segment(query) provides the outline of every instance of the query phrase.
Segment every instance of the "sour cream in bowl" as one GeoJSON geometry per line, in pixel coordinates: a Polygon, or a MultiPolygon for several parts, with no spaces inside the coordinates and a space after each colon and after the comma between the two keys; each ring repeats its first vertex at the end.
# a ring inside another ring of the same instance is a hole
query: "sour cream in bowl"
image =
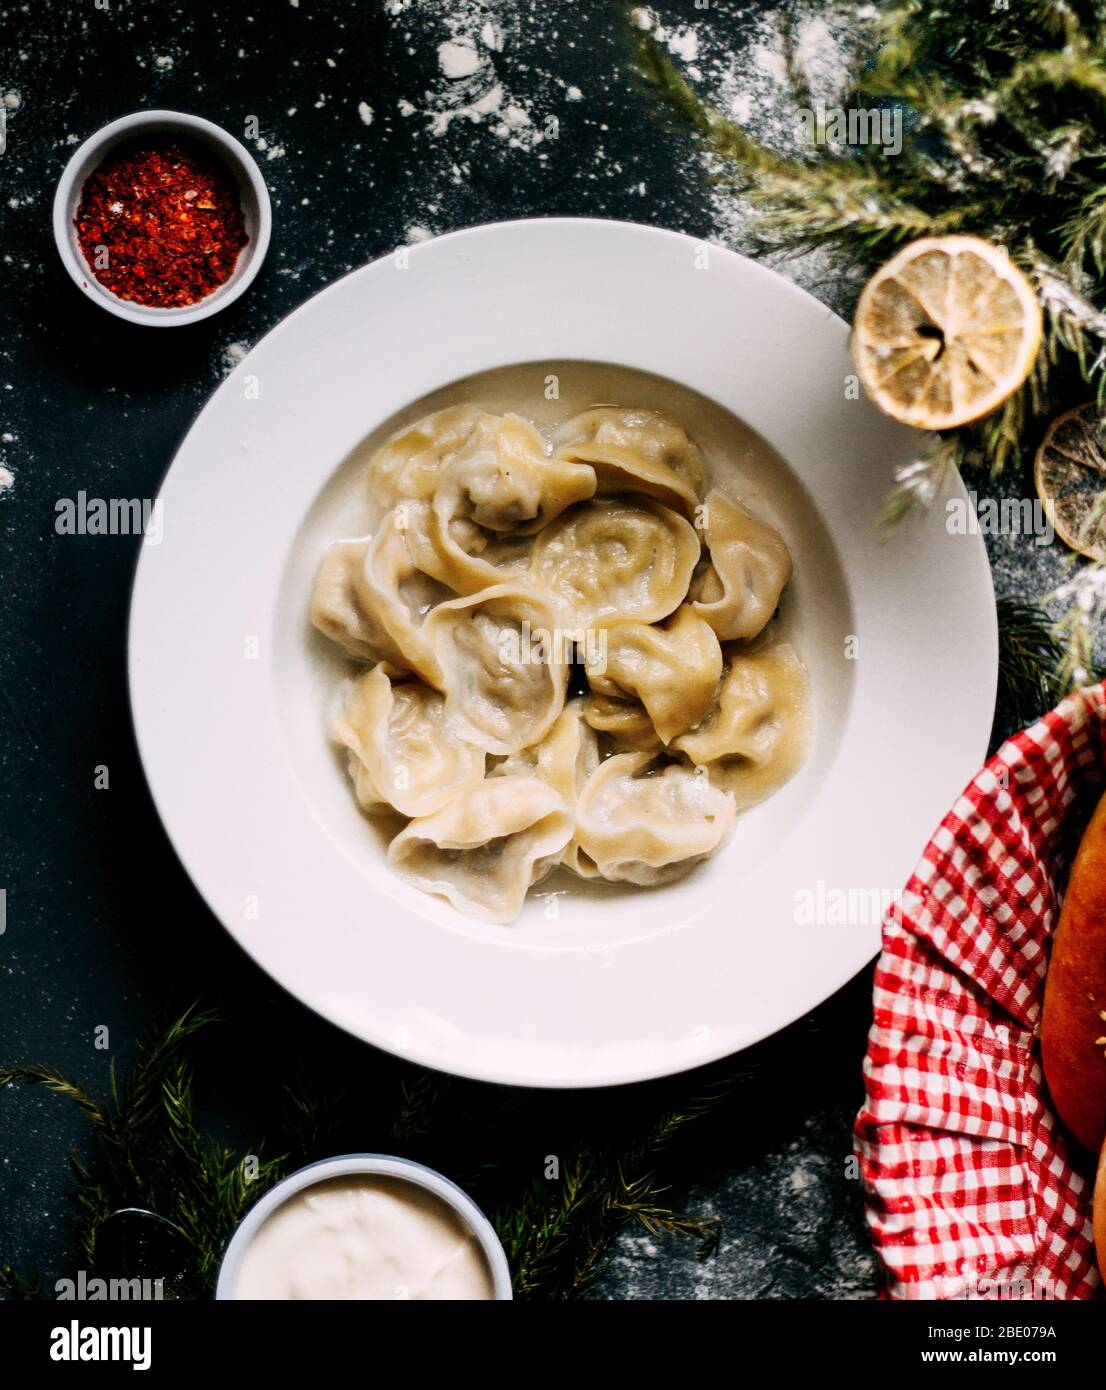
{"type": "Polygon", "coordinates": [[[419,1164],[387,1155],[346,1155],[310,1165],[279,1183],[251,1209],[227,1247],[216,1288],[217,1300],[432,1301],[511,1300],[512,1292],[506,1257],[490,1223],[469,1196],[443,1176],[419,1164]]]}

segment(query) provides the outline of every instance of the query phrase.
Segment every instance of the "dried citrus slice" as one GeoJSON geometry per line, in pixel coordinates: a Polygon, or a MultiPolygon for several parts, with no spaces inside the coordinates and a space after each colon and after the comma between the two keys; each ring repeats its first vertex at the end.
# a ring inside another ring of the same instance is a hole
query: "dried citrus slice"
{"type": "Polygon", "coordinates": [[[1052,422],[1036,455],[1034,475],[1037,491],[1049,519],[1060,538],[1074,550],[1097,561],[1106,561],[1106,419],[1095,402],[1089,402],[1059,416],[1052,422]]]}
{"type": "Polygon", "coordinates": [[[907,425],[942,431],[966,424],[991,412],[1024,382],[1033,365],[1041,340],[1042,312],[1031,285],[1003,251],[982,239],[965,236],[918,240],[904,248],[871,278],[860,297],[854,323],[853,352],[859,376],[868,394],[884,412],[907,425]]]}

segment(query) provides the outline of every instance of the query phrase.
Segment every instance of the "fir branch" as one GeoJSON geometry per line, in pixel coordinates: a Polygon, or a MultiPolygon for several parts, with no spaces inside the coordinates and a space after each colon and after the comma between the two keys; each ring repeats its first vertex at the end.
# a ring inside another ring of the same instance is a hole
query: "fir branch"
{"type": "Polygon", "coordinates": [[[784,157],[760,142],[696,93],[679,69],[653,36],[635,28],[632,32],[635,68],[639,78],[658,94],[672,114],[688,123],[720,168],[715,178],[744,193],[755,193],[758,205],[758,231],[765,240],[784,240],[796,248],[828,240],[860,241],[870,250],[925,235],[940,235],[961,229],[981,210],[969,205],[952,206],[934,215],[897,196],[885,168],[875,161],[828,153],[817,161],[805,162],[784,157]]]}
{"type": "Polygon", "coordinates": [[[701,1218],[674,1212],[669,1208],[637,1197],[642,1184],[627,1185],[626,1196],[613,1204],[613,1208],[638,1224],[651,1236],[666,1234],[694,1237],[698,1243],[698,1254],[701,1259],[708,1258],[716,1252],[723,1232],[720,1218],[712,1217],[701,1218]]]}
{"type": "Polygon", "coordinates": [[[1057,679],[1067,691],[1086,687],[1101,679],[1103,674],[1096,661],[1096,644],[1106,627],[1106,562],[1079,565],[1073,576],[1047,597],[1046,602],[1055,602],[1065,610],[1053,629],[1064,651],[1058,666],[1057,679]]]}
{"type": "Polygon", "coordinates": [[[12,1084],[27,1085],[43,1085],[49,1090],[70,1100],[77,1105],[99,1132],[104,1133],[110,1129],[110,1119],[102,1104],[92,1099],[80,1084],[66,1077],[56,1069],[43,1065],[0,1067],[0,1089],[12,1084]]]}
{"type": "Polygon", "coordinates": [[[22,1278],[12,1266],[3,1264],[0,1268],[0,1298],[15,1301],[41,1301],[45,1296],[38,1281],[29,1281],[22,1278]]]}
{"type": "Polygon", "coordinates": [[[244,1160],[203,1133],[194,1120],[190,1070],[181,1052],[191,1036],[214,1021],[215,1013],[193,1006],[143,1045],[124,1085],[118,1085],[113,1067],[107,1100],[94,1100],[83,1087],[44,1065],[0,1069],[0,1087],[12,1083],[43,1085],[73,1102],[91,1120],[103,1171],[95,1180],[72,1152],[70,1157],[77,1181],[76,1204],[82,1218],[81,1246],[90,1271],[97,1269],[99,1229],[112,1213],[135,1204],[167,1222],[186,1239],[191,1251],[191,1267],[183,1273],[184,1287],[197,1294],[210,1288],[227,1240],[247,1209],[279,1175],[279,1161],[257,1158],[257,1173],[247,1177],[244,1160]]]}
{"type": "Polygon", "coordinates": [[[668,1189],[658,1172],[660,1163],[689,1127],[713,1110],[743,1078],[745,1073],[721,1079],[677,1109],[664,1112],[642,1137],[616,1155],[576,1146],[565,1159],[558,1179],[534,1178],[518,1201],[498,1211],[495,1223],[513,1269],[517,1298],[582,1298],[604,1271],[604,1258],[619,1230],[634,1221],[653,1234],[663,1231],[696,1237],[704,1257],[715,1249],[721,1230],[716,1221],[679,1212],[662,1200],[668,1189]]]}
{"type": "Polygon", "coordinates": [[[393,1140],[406,1141],[428,1134],[432,1130],[435,1113],[442,1100],[447,1083],[445,1078],[429,1072],[423,1072],[400,1081],[400,1106],[391,1130],[393,1140]]]}
{"type": "Polygon", "coordinates": [[[1030,725],[1055,706],[1067,691],[1058,674],[1063,655],[1063,648],[1049,614],[1039,606],[1022,598],[1007,596],[997,601],[999,636],[999,706],[1008,727],[1021,729],[1030,725]]]}
{"type": "Polygon", "coordinates": [[[913,461],[896,469],[894,485],[887,497],[877,520],[877,525],[884,529],[893,529],[913,513],[926,511],[945,488],[952,472],[958,469],[964,459],[964,442],[957,434],[938,438],[913,461]]]}

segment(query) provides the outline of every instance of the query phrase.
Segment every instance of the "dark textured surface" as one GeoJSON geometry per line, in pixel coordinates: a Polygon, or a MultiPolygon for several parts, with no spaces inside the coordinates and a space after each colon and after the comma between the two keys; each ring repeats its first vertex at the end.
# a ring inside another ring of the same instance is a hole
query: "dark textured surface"
{"type": "MultiPolygon", "coordinates": [[[[151,497],[192,417],[237,356],[314,290],[406,240],[482,221],[536,214],[586,214],[645,221],[743,245],[742,211],[706,184],[702,164],[685,137],[662,135],[625,76],[624,51],[605,5],[564,0],[361,3],[115,4],[102,10],[89,3],[0,7],[0,94],[7,97],[7,150],[0,159],[1,287],[5,330],[0,348],[0,507],[0,737],[6,810],[0,823],[0,883],[8,892],[7,932],[0,938],[0,1059],[52,1061],[101,1088],[112,1056],[124,1066],[152,1015],[204,994],[231,1019],[207,1067],[212,1120],[238,1135],[264,1132],[267,1098],[295,1057],[331,1081],[365,1069],[369,1052],[305,1012],[267,982],[235,948],[198,899],[158,827],[133,750],[126,707],[125,624],[136,541],[128,537],[57,537],[52,524],[60,496],[151,497]],[[121,324],[80,298],[57,262],[49,224],[54,184],[75,144],[110,119],[152,105],[195,111],[239,132],[256,115],[265,147],[256,151],[274,200],[274,246],[256,285],[228,312],[194,328],[153,334],[121,324]],[[472,36],[480,64],[468,78],[448,78],[439,44],[472,36]],[[478,122],[463,112],[500,85],[498,105],[478,122]],[[92,1031],[106,1024],[111,1047],[97,1051],[92,1031]],[[110,789],[93,789],[97,766],[109,767],[110,789]]],[[[871,1297],[874,1283],[857,1185],[846,1169],[869,1006],[866,976],[801,1024],[757,1049],[739,1099],[693,1143],[676,1199],[725,1219],[722,1250],[702,1264],[686,1241],[626,1236],[598,1290],[603,1297],[871,1297]]],[[[0,1258],[52,1281],[75,1264],[66,1145],[88,1138],[61,1100],[24,1090],[0,1095],[0,1258]]],[[[707,13],[690,4],[662,6],[674,49],[716,94],[762,129],[777,123],[771,8],[714,3],[707,13]]],[[[569,1132],[585,1132],[592,1100],[526,1098],[537,1162],[569,1132]]],[[[1043,592],[1051,576],[1023,542],[996,552],[1004,586],[1043,592]]],[[[840,308],[847,308],[852,282],[812,257],[784,268],[840,308]]],[[[815,78],[832,84],[841,41],[807,16],[807,57],[815,78]]],[[[640,1088],[608,1102],[631,1109],[648,1094],[640,1088]]]]}

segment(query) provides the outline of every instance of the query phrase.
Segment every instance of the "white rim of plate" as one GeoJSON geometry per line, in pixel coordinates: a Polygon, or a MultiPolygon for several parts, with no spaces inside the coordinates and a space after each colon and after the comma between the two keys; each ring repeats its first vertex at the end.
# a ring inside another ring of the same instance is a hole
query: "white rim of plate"
{"type": "MultiPolygon", "coordinates": [[[[902,887],[941,818],[984,759],[997,681],[997,623],[989,565],[980,535],[952,536],[939,507],[886,542],[872,527],[894,468],[916,455],[921,438],[844,391],[852,369],[846,324],[796,285],[735,253],[672,231],[589,219],[542,219],[480,226],[401,249],[325,288],[276,327],[218,388],[184,440],[160,491],[170,545],[140,547],[130,618],[129,677],[136,738],[156,806],[183,865],[217,917],[260,966],[301,1001],[359,1038],[425,1066],[489,1081],[547,1087],[612,1085],[681,1072],[736,1052],[783,1028],[845,985],[879,950],[878,922],[808,930],[795,924],[796,864],[805,881],[902,887]],[[811,806],[803,810],[778,851],[747,867],[725,902],[748,917],[702,912],[637,940],[589,945],[567,932],[564,948],[523,950],[506,927],[480,936],[459,928],[452,910],[381,873],[350,861],[306,804],[288,758],[268,661],[242,662],[243,635],[271,644],[281,579],[301,522],[338,465],[383,420],[450,381],[508,364],[564,360],[610,362],[671,378],[730,409],[774,446],[807,487],[842,555],[862,650],[840,746],[811,806]],[[263,382],[262,401],[243,402],[243,381],[263,382]],[[242,902],[262,895],[265,911],[246,921],[242,902]]],[[[968,504],[958,477],[948,497],[968,504]]]]}

